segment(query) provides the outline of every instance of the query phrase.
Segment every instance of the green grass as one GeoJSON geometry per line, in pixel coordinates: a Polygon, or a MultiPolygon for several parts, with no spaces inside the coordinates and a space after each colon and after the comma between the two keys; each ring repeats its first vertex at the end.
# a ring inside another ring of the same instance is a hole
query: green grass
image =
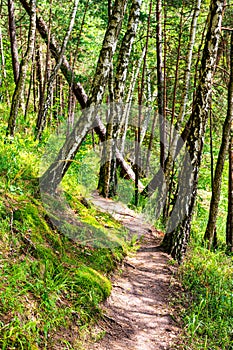
{"type": "MultiPolygon", "coordinates": [[[[83,187],[78,184],[75,169],[71,170],[69,174],[64,180],[65,199],[73,211],[73,215],[79,224],[80,233],[88,231],[92,240],[95,234],[106,241],[110,232],[112,241],[116,243],[112,247],[108,245],[99,247],[72,239],[53,224],[40,198],[38,187],[38,162],[43,150],[43,145],[38,145],[32,138],[22,139],[17,135],[11,144],[4,144],[4,137],[0,138],[0,280],[0,348],[4,350],[13,349],[31,350],[40,349],[52,349],[58,347],[66,349],[83,349],[82,338],[91,331],[91,326],[101,315],[100,302],[104,300],[110,295],[111,287],[109,277],[130,248],[131,243],[125,240],[126,231],[110,215],[101,213],[90,204],[87,209],[82,203],[83,187]]],[[[86,169],[90,173],[90,163],[86,169]]]]}
{"type": "Polygon", "coordinates": [[[214,349],[229,350],[233,348],[233,328],[232,324],[233,318],[233,258],[226,256],[225,251],[219,250],[215,252],[211,252],[198,244],[193,244],[185,259],[184,263],[180,269],[181,279],[187,293],[185,297],[187,303],[184,315],[184,322],[189,349],[214,349]]]}

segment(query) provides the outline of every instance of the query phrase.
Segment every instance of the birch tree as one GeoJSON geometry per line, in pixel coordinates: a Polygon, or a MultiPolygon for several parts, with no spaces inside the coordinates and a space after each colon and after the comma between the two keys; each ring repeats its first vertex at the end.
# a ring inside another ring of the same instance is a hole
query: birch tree
{"type": "Polygon", "coordinates": [[[125,85],[132,46],[136,35],[142,0],[133,0],[128,21],[127,29],[122,42],[118,58],[118,63],[116,71],[116,75],[114,81],[113,93],[114,99],[114,105],[110,113],[107,129],[106,143],[102,159],[102,166],[100,172],[98,189],[99,188],[101,194],[105,197],[113,197],[116,193],[116,157],[117,139],[119,134],[120,124],[120,120],[123,111],[121,104],[123,100],[125,85]]]}
{"type": "Polygon", "coordinates": [[[166,251],[174,258],[180,262],[185,252],[189,240],[192,216],[196,197],[198,180],[199,169],[201,162],[204,139],[206,126],[211,99],[213,79],[215,68],[222,20],[225,2],[224,0],[212,0],[210,5],[208,21],[208,26],[203,53],[196,95],[193,107],[192,118],[192,123],[190,127],[190,133],[187,139],[186,148],[187,146],[187,157],[191,158],[192,173],[188,174],[187,170],[184,166],[181,172],[181,178],[178,196],[180,202],[174,208],[172,214],[174,219],[179,221],[177,227],[173,228],[172,215],[171,217],[168,224],[168,230],[164,238],[162,245],[166,251]]]}
{"type": "Polygon", "coordinates": [[[198,18],[200,13],[201,1],[202,0],[196,0],[194,7],[191,26],[190,30],[190,34],[188,48],[186,58],[186,62],[185,72],[183,80],[183,85],[182,98],[181,98],[179,114],[177,119],[177,123],[176,127],[180,128],[182,122],[183,122],[186,111],[186,107],[187,103],[189,87],[190,83],[191,73],[191,68],[193,56],[193,50],[195,42],[197,27],[198,18]]]}

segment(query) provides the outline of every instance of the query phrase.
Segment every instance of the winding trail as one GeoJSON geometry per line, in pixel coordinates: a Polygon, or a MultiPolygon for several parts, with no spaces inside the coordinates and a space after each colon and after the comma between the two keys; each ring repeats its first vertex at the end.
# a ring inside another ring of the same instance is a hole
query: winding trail
{"type": "Polygon", "coordinates": [[[175,320],[175,310],[170,306],[169,302],[173,293],[177,293],[181,288],[175,277],[177,267],[170,263],[170,257],[159,249],[159,244],[161,240],[161,234],[153,227],[144,220],[142,215],[139,215],[125,206],[124,204],[100,197],[95,191],[91,200],[99,209],[109,213],[123,224],[133,234],[143,235],[143,239],[140,247],[136,254],[127,257],[123,262],[122,269],[122,273],[114,277],[113,284],[113,289],[111,295],[103,306],[104,312],[104,318],[97,324],[95,331],[97,335],[101,331],[105,332],[105,336],[100,340],[88,347],[89,350],[140,350],[177,349],[181,332],[181,328],[175,320]]]}

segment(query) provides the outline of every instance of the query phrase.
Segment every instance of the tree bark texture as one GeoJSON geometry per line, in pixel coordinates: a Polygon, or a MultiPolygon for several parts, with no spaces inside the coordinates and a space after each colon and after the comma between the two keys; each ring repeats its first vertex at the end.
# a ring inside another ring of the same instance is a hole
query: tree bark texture
{"type": "Polygon", "coordinates": [[[180,109],[178,118],[177,123],[180,128],[180,124],[183,122],[186,110],[187,101],[189,88],[191,73],[191,67],[193,55],[193,50],[195,42],[197,27],[197,23],[200,11],[201,4],[201,0],[196,0],[192,20],[190,32],[190,36],[189,41],[188,50],[186,58],[186,64],[184,77],[183,81],[184,81],[182,96],[182,98],[180,104],[180,109]]]}
{"type": "MultiPolygon", "coordinates": [[[[184,80],[184,85],[180,107],[179,115],[177,120],[176,131],[172,138],[170,144],[171,144],[169,153],[165,160],[164,165],[164,172],[169,174],[169,168],[171,164],[172,158],[173,162],[186,141],[188,136],[190,132],[190,126],[192,122],[192,115],[191,115],[182,132],[180,138],[178,131],[185,115],[188,92],[188,89],[190,81],[191,68],[193,49],[195,41],[197,25],[198,16],[199,16],[201,0],[197,0],[193,15],[191,27],[190,32],[190,37],[187,56],[186,59],[186,64],[184,80]]],[[[161,179],[160,171],[154,175],[154,176],[147,186],[146,186],[141,194],[145,197],[153,195],[155,191],[162,183],[157,179],[161,179]]]]}
{"type": "Polygon", "coordinates": [[[211,98],[213,78],[216,62],[219,38],[220,37],[222,20],[225,1],[212,0],[210,6],[208,22],[208,26],[201,64],[199,79],[192,114],[192,123],[190,126],[190,133],[188,137],[186,146],[187,150],[183,167],[181,171],[178,196],[170,219],[168,223],[168,229],[163,241],[162,245],[167,252],[180,263],[186,250],[190,234],[192,216],[196,197],[198,180],[199,169],[201,162],[202,152],[205,132],[211,98]],[[188,157],[190,157],[192,170],[191,172],[187,171],[188,157]],[[173,219],[177,223],[175,229],[173,219]]]}
{"type": "MultiPolygon", "coordinates": [[[[5,64],[5,57],[4,53],[3,44],[2,31],[0,26],[0,51],[1,67],[2,77],[3,77],[5,81],[6,93],[5,92],[6,100],[6,101],[9,106],[10,102],[9,93],[7,87],[7,82],[6,78],[7,76],[5,64]]],[[[2,86],[3,81],[1,79],[0,81],[0,89],[2,86]]],[[[3,101],[4,97],[0,95],[1,101],[3,101]]]]}
{"type": "Polygon", "coordinates": [[[117,140],[120,130],[121,119],[123,114],[122,106],[119,105],[122,101],[125,88],[125,85],[132,46],[136,35],[140,12],[141,0],[133,0],[128,21],[127,29],[123,38],[118,58],[118,63],[115,76],[113,90],[110,94],[114,100],[114,106],[110,106],[110,111],[108,119],[108,123],[106,133],[106,142],[105,142],[102,156],[98,188],[101,194],[105,197],[113,197],[116,193],[117,178],[116,169],[116,156],[117,140]]]}
{"type": "Polygon", "coordinates": [[[157,87],[158,91],[157,95],[158,103],[158,109],[160,125],[160,164],[163,169],[164,167],[165,158],[166,128],[165,124],[164,105],[164,83],[163,60],[163,55],[162,44],[163,40],[162,29],[162,0],[157,0],[156,13],[156,18],[157,22],[156,33],[157,61],[157,87]]]}
{"type": "Polygon", "coordinates": [[[228,89],[228,106],[227,115],[223,126],[221,147],[220,148],[216,165],[214,177],[210,207],[209,212],[209,217],[204,237],[205,240],[208,241],[208,246],[209,250],[212,247],[215,229],[216,229],[216,222],[218,214],[218,210],[221,192],[222,174],[225,160],[229,144],[230,133],[232,124],[233,116],[233,34],[231,34],[231,42],[230,75],[230,79],[228,89]]]}
{"type": "Polygon", "coordinates": [[[17,41],[16,28],[14,10],[14,1],[12,0],[8,0],[8,16],[9,26],[10,42],[11,46],[12,64],[15,84],[17,84],[17,82],[19,78],[19,69],[20,67],[18,53],[18,45],[17,41]]]}

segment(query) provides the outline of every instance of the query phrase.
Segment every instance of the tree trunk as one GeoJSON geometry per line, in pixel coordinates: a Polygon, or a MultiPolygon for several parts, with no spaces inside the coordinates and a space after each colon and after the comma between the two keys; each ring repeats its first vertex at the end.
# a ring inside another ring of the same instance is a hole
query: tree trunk
{"type": "Polygon", "coordinates": [[[136,128],[135,141],[135,196],[135,206],[137,207],[139,203],[139,186],[140,172],[142,168],[141,159],[141,146],[140,148],[142,137],[142,111],[143,97],[145,81],[145,74],[146,70],[148,46],[150,31],[150,26],[152,7],[152,2],[151,0],[150,5],[148,18],[147,25],[147,31],[145,49],[145,53],[143,63],[142,73],[141,80],[141,86],[139,83],[138,90],[138,124],[136,128]]]}
{"type": "Polygon", "coordinates": [[[205,233],[204,238],[208,243],[209,250],[212,247],[215,229],[216,229],[216,222],[218,214],[218,210],[220,198],[221,191],[222,175],[225,160],[227,152],[229,145],[229,141],[230,133],[233,117],[233,34],[231,34],[231,55],[230,62],[231,60],[230,69],[230,79],[228,89],[228,106],[227,115],[223,126],[221,147],[219,151],[218,158],[215,170],[210,207],[209,212],[209,217],[205,233]]]}
{"type": "Polygon", "coordinates": [[[24,118],[25,122],[27,118],[27,114],[30,100],[31,91],[33,83],[33,77],[35,66],[34,60],[35,61],[34,53],[33,52],[32,61],[30,77],[29,85],[28,90],[26,102],[24,114],[24,118]]]}
{"type": "MultiPolygon", "coordinates": [[[[6,101],[8,105],[10,104],[9,93],[8,94],[7,83],[7,75],[5,67],[5,59],[3,46],[2,33],[1,26],[0,29],[0,51],[1,63],[1,67],[2,75],[4,79],[6,90],[6,101]]],[[[1,79],[0,81],[0,87],[2,87],[2,85],[3,81],[1,79]]],[[[4,98],[4,96],[0,96],[1,100],[2,102],[4,98]]]]}
{"type": "Polygon", "coordinates": [[[55,161],[42,176],[40,181],[41,189],[52,194],[56,191],[57,187],[68,169],[72,160],[75,156],[84,138],[89,130],[93,128],[97,111],[96,106],[100,105],[102,101],[108,79],[112,58],[115,51],[118,38],[121,28],[126,6],[125,0],[117,0],[114,5],[111,16],[109,19],[108,25],[103,42],[98,61],[95,74],[92,85],[90,97],[87,104],[87,109],[83,111],[82,115],[76,124],[74,128],[61,149],[55,161]]]}
{"type": "MultiPolygon", "coordinates": [[[[67,134],[69,134],[70,130],[70,125],[72,129],[74,125],[74,115],[76,104],[76,100],[75,95],[73,90],[73,86],[75,78],[74,73],[74,69],[76,62],[78,58],[78,54],[80,47],[80,42],[87,13],[87,11],[89,7],[89,0],[86,3],[85,8],[82,19],[81,25],[76,40],[77,42],[73,59],[72,66],[71,71],[72,69],[72,75],[71,82],[69,86],[69,93],[68,112],[68,121],[67,134]]],[[[92,135],[94,135],[93,131],[92,130],[92,135]]]]}
{"type": "Polygon", "coordinates": [[[212,0],[210,6],[208,22],[208,27],[201,64],[199,79],[192,115],[193,115],[190,133],[187,140],[187,151],[185,156],[184,165],[181,171],[178,196],[170,219],[168,223],[168,229],[163,241],[162,245],[167,253],[171,254],[174,259],[181,263],[184,254],[186,250],[190,235],[191,221],[196,197],[198,180],[199,169],[201,162],[202,152],[206,125],[211,98],[213,76],[215,69],[219,39],[221,31],[221,26],[225,1],[212,0]],[[187,169],[189,156],[191,160],[191,169],[187,169]]]}
{"type": "Polygon", "coordinates": [[[229,248],[230,252],[233,252],[233,129],[231,129],[231,133],[229,145],[229,173],[228,192],[228,212],[226,230],[226,243],[229,248]]]}
{"type": "Polygon", "coordinates": [[[157,95],[158,101],[158,109],[160,125],[160,164],[163,170],[164,166],[165,159],[166,137],[166,128],[165,124],[164,105],[164,82],[163,61],[163,57],[162,44],[163,40],[162,29],[162,0],[157,0],[156,13],[157,26],[156,29],[157,37],[156,35],[157,57],[157,87],[158,91],[157,95]]]}
{"type": "Polygon", "coordinates": [[[196,2],[194,6],[194,10],[192,20],[190,32],[190,36],[189,41],[188,50],[186,58],[186,64],[185,73],[183,81],[184,81],[183,87],[182,98],[180,104],[180,109],[178,119],[177,121],[179,129],[182,122],[183,122],[186,110],[186,106],[187,102],[188,94],[189,89],[191,72],[191,68],[193,53],[193,49],[195,42],[197,26],[197,23],[200,11],[201,4],[201,0],[196,0],[196,2]]]}
{"type": "Polygon", "coordinates": [[[146,51],[146,48],[144,47],[142,54],[139,60],[138,61],[136,69],[134,64],[133,68],[132,79],[131,79],[128,93],[126,101],[126,106],[124,110],[124,114],[121,122],[121,126],[120,129],[123,129],[122,136],[121,152],[123,155],[124,151],[125,143],[127,130],[128,126],[128,121],[131,108],[132,104],[133,97],[133,93],[135,88],[136,83],[144,56],[146,51]],[[135,75],[134,73],[135,70],[135,75]]]}
{"type": "MultiPolygon", "coordinates": [[[[175,135],[173,135],[174,127],[175,112],[176,108],[177,94],[177,90],[179,75],[180,58],[181,52],[181,43],[183,28],[183,20],[184,2],[182,2],[182,7],[181,11],[179,27],[180,27],[179,31],[177,51],[177,55],[175,72],[174,83],[172,102],[171,121],[169,136],[168,155],[168,160],[165,161],[164,167],[164,171],[166,182],[166,190],[167,194],[163,210],[163,221],[166,222],[169,215],[170,208],[171,190],[172,192],[173,182],[174,162],[171,153],[172,153],[171,149],[173,140],[172,139],[175,135]]],[[[176,128],[174,132],[178,135],[176,128]]]]}
{"type": "Polygon", "coordinates": [[[28,65],[30,60],[32,57],[34,49],[35,36],[36,30],[36,0],[31,0],[31,5],[30,10],[31,16],[30,21],[30,25],[28,39],[28,43],[27,50],[21,62],[20,66],[19,75],[16,86],[14,92],[11,105],[10,116],[8,121],[8,125],[6,133],[6,137],[9,135],[13,137],[15,132],[16,120],[19,108],[22,101],[28,65]]]}
{"type": "MultiPolygon", "coordinates": [[[[165,172],[169,174],[168,168],[170,167],[171,159],[175,160],[176,157],[179,153],[184,143],[185,143],[190,132],[190,126],[192,122],[192,114],[185,126],[180,137],[179,138],[178,130],[179,130],[185,114],[187,100],[188,94],[188,89],[190,81],[191,66],[193,49],[195,41],[197,24],[197,20],[199,15],[200,10],[200,6],[201,0],[197,0],[193,15],[190,33],[190,37],[187,56],[186,59],[187,64],[186,65],[184,80],[184,85],[181,103],[180,104],[180,110],[178,118],[176,127],[178,129],[173,136],[171,143],[170,151],[165,161],[165,172]],[[171,150],[174,149],[173,154],[171,158],[171,150]]],[[[161,179],[161,174],[160,169],[157,174],[155,174],[150,183],[146,186],[141,194],[145,197],[151,196],[158,187],[161,186],[161,181],[157,179],[161,179]]]]}
{"type": "Polygon", "coordinates": [[[11,48],[12,64],[14,76],[15,85],[17,82],[19,78],[19,69],[20,67],[18,53],[18,46],[17,41],[16,28],[14,10],[14,1],[12,0],[8,0],[8,12],[9,28],[10,40],[11,48]]]}
{"type": "Polygon", "coordinates": [[[37,54],[37,78],[39,86],[39,105],[37,118],[35,130],[35,140],[37,137],[38,132],[41,128],[41,124],[43,123],[42,117],[43,119],[43,110],[45,102],[46,94],[46,88],[47,84],[50,74],[50,52],[49,48],[51,40],[51,36],[52,14],[52,0],[50,0],[49,7],[49,17],[48,32],[48,36],[47,34],[48,39],[45,62],[44,67],[44,74],[42,74],[42,66],[40,56],[40,47],[38,47],[37,54]]]}
{"type": "Polygon", "coordinates": [[[154,114],[152,123],[150,136],[149,141],[147,153],[146,160],[146,167],[145,165],[146,172],[146,176],[147,178],[149,174],[150,164],[151,153],[153,146],[154,136],[155,132],[156,124],[158,117],[157,113],[158,112],[154,111],[154,114]]]}
{"type": "MultiPolygon", "coordinates": [[[[38,84],[38,88],[39,106],[39,111],[41,107],[42,107],[43,103],[43,77],[42,72],[41,55],[41,50],[39,45],[37,45],[35,57],[36,63],[36,79],[38,84]]],[[[45,65],[46,70],[47,72],[47,65],[45,65]]]]}

